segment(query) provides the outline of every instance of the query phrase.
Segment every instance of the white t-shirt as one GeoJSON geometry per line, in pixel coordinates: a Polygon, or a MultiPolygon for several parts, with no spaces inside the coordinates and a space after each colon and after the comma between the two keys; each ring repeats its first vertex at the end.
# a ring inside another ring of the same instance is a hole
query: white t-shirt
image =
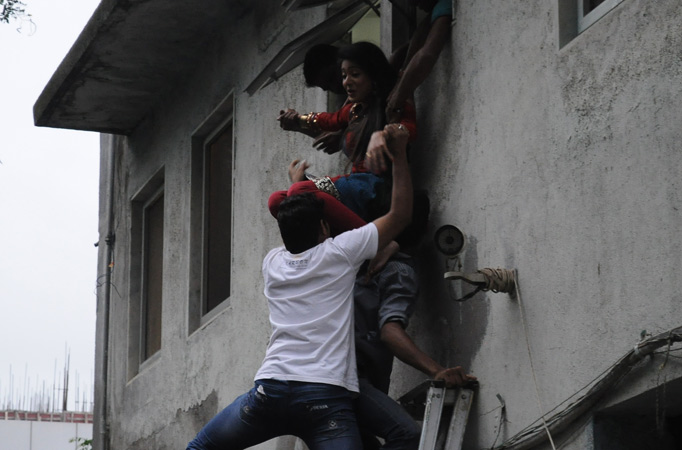
{"type": "Polygon", "coordinates": [[[346,232],[299,254],[290,254],[283,246],[272,250],[265,257],[262,270],[265,282],[265,294],[268,299],[272,333],[263,363],[254,380],[269,379],[322,383],[340,386],[355,392],[359,392],[356,365],[353,325],[353,290],[356,274],[363,261],[376,255],[378,244],[378,231],[373,223],[360,228],[346,232]]]}

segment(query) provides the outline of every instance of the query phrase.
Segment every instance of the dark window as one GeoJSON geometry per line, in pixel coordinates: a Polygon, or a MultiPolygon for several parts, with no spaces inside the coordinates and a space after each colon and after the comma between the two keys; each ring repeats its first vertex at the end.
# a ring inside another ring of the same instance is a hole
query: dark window
{"type": "Polygon", "coordinates": [[[234,97],[230,93],[192,134],[191,161],[190,259],[188,310],[188,333],[192,333],[204,323],[219,314],[228,307],[231,289],[232,235],[232,216],[234,137],[233,117],[234,97]]]}
{"type": "Polygon", "coordinates": [[[204,163],[205,185],[204,189],[205,195],[204,201],[205,227],[204,255],[205,293],[203,313],[206,314],[230,296],[231,248],[232,177],[232,127],[230,123],[221,133],[205,146],[204,163]]]}
{"type": "Polygon", "coordinates": [[[143,256],[144,260],[143,267],[143,302],[142,306],[143,322],[143,330],[141,334],[143,338],[142,350],[142,360],[146,360],[161,348],[162,308],[163,264],[164,201],[163,192],[145,206],[143,213],[144,228],[143,237],[144,245],[143,256]]]}
{"type": "Polygon", "coordinates": [[[585,16],[587,14],[596,8],[598,6],[606,0],[583,0],[583,12],[585,16]]]}
{"type": "Polygon", "coordinates": [[[164,168],[156,172],[132,198],[131,208],[130,258],[129,269],[130,283],[128,315],[129,319],[128,338],[128,362],[127,371],[130,380],[139,373],[141,365],[158,353],[162,346],[163,275],[164,217],[164,168]]]}

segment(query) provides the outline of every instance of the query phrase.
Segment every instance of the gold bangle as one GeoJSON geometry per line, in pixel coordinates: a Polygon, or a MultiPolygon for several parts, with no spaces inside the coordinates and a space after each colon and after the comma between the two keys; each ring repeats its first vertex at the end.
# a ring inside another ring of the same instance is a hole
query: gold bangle
{"type": "Polygon", "coordinates": [[[312,112],[304,115],[299,115],[299,125],[301,129],[306,130],[318,130],[317,117],[317,113],[312,112]]]}

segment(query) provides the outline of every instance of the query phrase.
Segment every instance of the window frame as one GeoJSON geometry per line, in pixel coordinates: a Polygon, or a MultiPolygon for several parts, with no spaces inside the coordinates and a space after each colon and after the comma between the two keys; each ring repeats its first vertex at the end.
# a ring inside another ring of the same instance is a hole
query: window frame
{"type": "Polygon", "coordinates": [[[584,6],[585,0],[577,0],[578,12],[578,16],[577,33],[579,34],[583,32],[617,6],[625,0],[605,0],[600,4],[586,14],[584,12],[584,6]]]}
{"type": "Polygon", "coordinates": [[[192,133],[191,144],[191,164],[190,183],[191,187],[190,200],[190,254],[188,330],[189,336],[230,306],[233,286],[234,217],[234,205],[236,134],[234,109],[235,93],[230,92],[225,98],[192,133]],[[221,135],[231,127],[231,168],[230,179],[229,244],[230,250],[229,261],[230,283],[228,296],[207,312],[207,252],[206,247],[208,219],[206,210],[207,186],[207,169],[206,158],[207,148],[221,136],[221,135]]]}
{"type": "MultiPolygon", "coordinates": [[[[211,228],[209,216],[210,203],[211,201],[210,188],[211,178],[209,172],[211,164],[209,161],[210,157],[211,146],[221,138],[223,134],[229,131],[231,135],[230,152],[230,167],[231,171],[230,180],[230,190],[229,194],[230,198],[229,212],[230,232],[229,241],[230,260],[232,260],[233,236],[233,210],[234,166],[234,133],[233,118],[231,114],[211,133],[205,138],[202,144],[202,167],[203,171],[202,180],[202,264],[201,310],[202,316],[210,315],[212,311],[230,298],[232,287],[231,278],[231,273],[229,275],[230,278],[227,297],[220,301],[214,306],[209,309],[209,267],[209,244],[211,228]]],[[[232,266],[231,261],[229,262],[229,271],[231,272],[232,266]]]]}
{"type": "Polygon", "coordinates": [[[127,373],[129,381],[159,359],[163,349],[163,320],[162,316],[163,306],[163,295],[161,294],[161,314],[159,332],[160,344],[159,349],[150,355],[146,355],[146,299],[148,283],[146,272],[148,256],[146,246],[148,241],[147,230],[147,208],[163,197],[163,223],[161,251],[161,272],[162,276],[161,291],[163,290],[163,261],[165,253],[165,217],[166,213],[165,200],[165,169],[161,166],[143,185],[131,198],[130,203],[129,281],[128,336],[128,358],[127,373]]]}
{"type": "Polygon", "coordinates": [[[253,95],[257,92],[288,73],[303,63],[307,51],[316,44],[336,42],[348,32],[366,13],[371,7],[363,0],[359,0],[350,4],[286,44],[282,48],[275,56],[254,79],[245,90],[249,95],[253,95]]]}
{"type": "Polygon", "coordinates": [[[162,319],[163,303],[163,260],[164,251],[163,251],[165,227],[165,203],[164,186],[160,186],[154,193],[142,206],[142,220],[141,224],[142,228],[142,250],[140,311],[140,365],[151,358],[161,350],[162,346],[162,335],[163,323],[162,319]],[[149,247],[150,235],[150,216],[149,211],[151,207],[156,205],[160,201],[161,203],[161,247],[162,247],[160,260],[161,268],[161,288],[159,293],[160,297],[158,324],[159,341],[158,348],[150,354],[148,354],[149,323],[148,319],[150,302],[149,301],[149,282],[148,278],[150,259],[150,251],[149,247]]]}

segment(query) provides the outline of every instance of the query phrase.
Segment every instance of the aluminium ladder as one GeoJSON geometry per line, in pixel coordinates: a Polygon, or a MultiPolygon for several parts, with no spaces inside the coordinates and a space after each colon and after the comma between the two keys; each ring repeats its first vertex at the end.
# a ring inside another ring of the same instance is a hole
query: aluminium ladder
{"type": "Polygon", "coordinates": [[[426,380],[399,399],[399,401],[417,421],[423,410],[422,432],[419,446],[419,450],[461,450],[466,426],[471,405],[473,401],[473,385],[461,388],[446,388],[443,381],[426,380]],[[452,406],[452,412],[448,428],[443,438],[443,432],[439,433],[444,411],[448,411],[452,406]]]}

